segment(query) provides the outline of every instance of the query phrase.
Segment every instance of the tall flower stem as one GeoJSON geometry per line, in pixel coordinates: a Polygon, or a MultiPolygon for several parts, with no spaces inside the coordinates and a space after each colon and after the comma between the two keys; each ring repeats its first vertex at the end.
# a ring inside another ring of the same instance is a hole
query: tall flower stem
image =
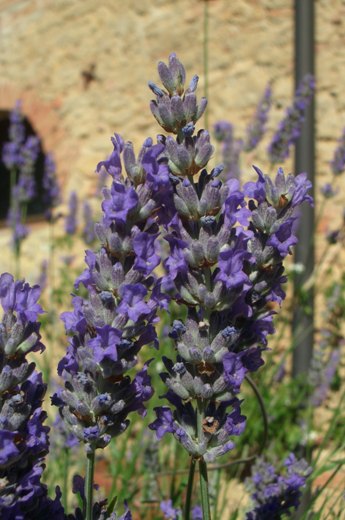
{"type": "MultiPolygon", "coordinates": [[[[204,35],[203,44],[203,50],[204,72],[204,95],[208,100],[208,21],[209,17],[208,8],[208,1],[204,0],[204,24],[203,31],[204,35]]],[[[204,115],[204,126],[207,131],[208,128],[208,110],[207,106],[204,115]]]]}
{"type": "Polygon", "coordinates": [[[11,168],[10,175],[10,206],[12,209],[13,205],[13,193],[16,183],[17,173],[15,168],[11,168]]]}
{"type": "MultiPolygon", "coordinates": [[[[211,520],[208,483],[207,465],[204,459],[200,457],[199,462],[200,490],[201,496],[201,502],[203,514],[203,520],[211,520]]],[[[199,445],[203,441],[204,435],[203,427],[203,423],[205,412],[206,402],[201,399],[197,399],[197,432],[199,445]]]]}
{"type": "Polygon", "coordinates": [[[187,487],[187,491],[185,505],[184,520],[190,520],[191,502],[192,498],[193,486],[195,471],[196,459],[193,457],[191,457],[190,464],[188,482],[187,487]]]}
{"type": "Polygon", "coordinates": [[[207,465],[204,459],[202,457],[199,461],[200,488],[201,498],[201,503],[203,515],[203,520],[211,520],[210,503],[209,499],[208,480],[207,465]]]}
{"type": "Polygon", "coordinates": [[[175,441],[174,443],[173,452],[173,472],[171,480],[170,489],[170,495],[171,497],[174,496],[175,492],[176,477],[176,473],[178,457],[178,445],[175,441]]]}
{"type": "Polygon", "coordinates": [[[15,242],[14,246],[15,266],[15,275],[16,279],[19,279],[20,277],[20,255],[21,243],[20,239],[16,239],[15,242]]]}
{"type": "Polygon", "coordinates": [[[87,466],[86,470],[85,489],[86,503],[85,520],[92,520],[93,516],[93,485],[94,471],[95,455],[95,451],[93,450],[87,454],[87,466]]]}
{"type": "Polygon", "coordinates": [[[68,503],[68,482],[69,470],[70,456],[70,452],[69,448],[64,448],[64,457],[63,478],[63,504],[65,511],[67,511],[68,503]]]}

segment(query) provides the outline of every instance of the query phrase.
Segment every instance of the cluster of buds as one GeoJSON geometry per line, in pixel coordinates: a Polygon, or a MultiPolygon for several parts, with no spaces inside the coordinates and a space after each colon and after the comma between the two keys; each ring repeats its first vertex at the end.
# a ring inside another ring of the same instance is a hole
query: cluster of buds
{"type": "MultiPolygon", "coordinates": [[[[188,156],[187,141],[178,137],[176,141],[172,137],[160,140],[167,145],[162,154],[171,170],[170,181],[173,189],[174,215],[165,226],[165,239],[169,245],[169,255],[164,261],[165,273],[161,282],[162,287],[173,300],[188,307],[188,316],[185,323],[178,320],[173,323],[170,335],[174,341],[177,355],[175,360],[163,359],[167,371],[160,375],[168,388],[166,397],[170,405],[156,408],[157,419],[150,425],[160,439],[165,433],[172,433],[193,457],[211,461],[234,447],[231,437],[244,431],[245,420],[240,411],[240,401],[236,396],[247,373],[257,370],[263,363],[261,353],[267,342],[267,335],[273,332],[274,305],[281,303],[285,295],[282,286],[286,279],[283,275],[283,260],[297,240],[294,234],[296,217],[295,210],[302,202],[311,200],[307,193],[310,187],[305,175],[286,176],[280,168],[274,182],[257,168],[258,181],[247,183],[242,190],[237,179],[230,179],[225,184],[218,178],[223,166],[216,167],[209,174],[203,169],[196,181],[187,162],[177,170],[171,168],[171,150],[178,150],[180,157],[188,156]]],[[[195,122],[186,120],[186,127],[191,127],[195,122]]],[[[201,130],[196,137],[204,134],[201,130]]]]}
{"type": "Polygon", "coordinates": [[[150,105],[152,113],[161,127],[167,132],[175,134],[182,140],[184,133],[189,134],[194,124],[198,121],[205,111],[207,104],[206,98],[202,98],[198,105],[195,93],[199,78],[195,75],[192,79],[187,89],[185,89],[185,82],[186,76],[184,67],[174,54],[170,54],[168,66],[162,62],[158,62],[158,72],[161,80],[166,90],[162,89],[152,82],[149,82],[149,86],[156,96],[156,100],[152,100],[150,105]]]}

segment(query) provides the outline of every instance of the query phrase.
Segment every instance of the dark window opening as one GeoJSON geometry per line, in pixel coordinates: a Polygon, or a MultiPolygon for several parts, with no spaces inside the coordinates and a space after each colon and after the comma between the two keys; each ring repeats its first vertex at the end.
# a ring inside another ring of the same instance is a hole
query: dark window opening
{"type": "MultiPolygon", "coordinates": [[[[2,161],[2,152],[3,146],[9,139],[10,115],[10,111],[0,111],[0,220],[2,221],[6,220],[10,206],[10,172],[2,161]]],[[[45,156],[40,142],[38,157],[35,164],[34,175],[36,186],[36,196],[28,203],[27,210],[27,214],[30,220],[40,220],[43,216],[46,207],[43,201],[43,181],[45,156]]],[[[25,131],[25,137],[34,136],[39,137],[33,129],[28,119],[24,115],[23,120],[25,131]]]]}

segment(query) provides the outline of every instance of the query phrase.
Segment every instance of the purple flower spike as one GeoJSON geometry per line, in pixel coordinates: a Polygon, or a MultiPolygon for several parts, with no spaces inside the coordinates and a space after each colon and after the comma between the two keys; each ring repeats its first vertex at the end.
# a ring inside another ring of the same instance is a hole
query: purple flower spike
{"type": "Polygon", "coordinates": [[[181,510],[173,507],[172,500],[170,499],[168,500],[162,501],[160,504],[160,508],[164,516],[164,519],[169,520],[178,520],[180,516],[181,512],[181,510]]]}
{"type": "Polygon", "coordinates": [[[23,281],[15,281],[10,274],[5,273],[0,276],[0,301],[4,312],[0,325],[0,355],[1,361],[0,378],[1,398],[0,411],[0,476],[2,483],[0,502],[1,518],[27,518],[28,510],[31,518],[43,518],[52,517],[63,520],[65,516],[60,501],[61,494],[58,488],[56,499],[48,499],[47,488],[40,480],[44,467],[44,459],[48,452],[48,427],[44,425],[46,413],[41,409],[47,386],[42,382],[42,376],[35,368],[35,363],[26,359],[28,353],[41,351],[45,348],[40,341],[39,326],[37,315],[43,311],[37,302],[40,292],[38,285],[32,288],[23,281]]]}
{"type": "Polygon", "coordinates": [[[61,201],[60,190],[57,180],[56,171],[56,167],[54,159],[52,154],[47,154],[45,158],[44,171],[43,181],[42,182],[44,191],[43,198],[46,207],[45,214],[48,221],[52,220],[52,213],[53,209],[59,205],[61,201]]]}
{"type": "Polygon", "coordinates": [[[19,168],[21,164],[21,147],[25,140],[25,130],[21,108],[21,102],[19,99],[10,114],[9,142],[5,143],[2,150],[2,158],[4,163],[6,167],[10,170],[14,168],[19,168]]]}
{"type": "Polygon", "coordinates": [[[118,182],[114,182],[111,187],[111,191],[106,194],[107,197],[104,201],[102,206],[105,216],[106,222],[110,222],[113,220],[117,222],[125,224],[128,216],[137,206],[138,202],[138,196],[135,190],[130,186],[127,190],[124,185],[118,182]]]}
{"type": "Polygon", "coordinates": [[[246,514],[246,520],[269,520],[273,518],[280,518],[284,515],[289,515],[298,508],[302,494],[302,489],[305,487],[307,478],[311,474],[311,469],[303,459],[299,461],[291,453],[284,462],[283,468],[282,472],[278,473],[275,467],[261,459],[256,462],[252,469],[252,477],[246,480],[247,487],[251,493],[251,497],[254,504],[254,509],[246,514]]]}
{"type": "Polygon", "coordinates": [[[133,268],[147,275],[151,273],[160,262],[160,256],[156,253],[157,249],[156,240],[158,235],[154,236],[154,235],[147,233],[143,232],[136,235],[133,240],[133,247],[136,257],[133,268]]]}
{"type": "MultiPolygon", "coordinates": [[[[128,429],[130,412],[145,414],[144,404],[153,394],[146,366],[132,377],[127,374],[138,362],[138,353],[143,345],[152,343],[158,346],[154,325],[158,308],[167,306],[167,297],[161,293],[160,284],[153,272],[161,260],[156,243],[159,230],[157,222],[158,216],[157,194],[161,192],[155,177],[160,175],[158,156],[164,147],[147,138],[136,160],[131,143],[124,143],[121,137],[116,134],[112,140],[114,149],[110,159],[98,164],[98,169],[107,172],[113,180],[109,189],[103,188],[102,221],[95,225],[95,232],[100,242],[98,252],[86,251],[86,268],[75,284],[76,289],[82,283],[86,289],[86,297],[74,296],[73,301],[73,311],[61,314],[66,330],[71,336],[67,352],[58,365],[58,372],[65,384],[52,398],[53,404],[59,407],[59,412],[68,433],[83,443],[88,453],[106,447],[113,438],[128,429]],[[122,177],[123,163],[128,174],[126,178],[122,177]]],[[[131,514],[127,511],[122,518],[129,519],[131,514]]]]}
{"type": "Polygon", "coordinates": [[[344,172],[345,168],[345,130],[344,128],[341,138],[339,139],[338,146],[335,151],[333,159],[330,164],[331,165],[331,169],[334,175],[339,175],[344,172]]]}
{"type": "Polygon", "coordinates": [[[302,126],[304,121],[307,108],[313,97],[315,89],[315,81],[312,75],[306,75],[302,80],[296,91],[293,105],[287,109],[285,118],[281,122],[276,133],[273,138],[268,148],[268,157],[272,164],[282,162],[289,156],[291,146],[295,144],[300,135],[302,126]]]}
{"type": "MultiPolygon", "coordinates": [[[[160,375],[167,388],[166,398],[169,405],[156,408],[157,419],[150,425],[159,439],[166,434],[172,434],[191,456],[209,462],[226,453],[234,447],[233,437],[242,433],[245,427],[245,417],[240,414],[240,402],[233,396],[239,393],[247,373],[258,369],[263,363],[261,355],[267,344],[267,336],[273,332],[273,304],[280,304],[285,296],[282,286],[285,282],[283,260],[296,242],[295,227],[297,207],[305,202],[313,203],[308,193],[311,186],[305,174],[285,176],[280,168],[274,181],[257,168],[258,181],[241,187],[239,180],[239,155],[244,142],[234,139],[232,124],[220,121],[215,127],[216,139],[223,144],[223,164],[208,172],[206,168],[213,152],[209,134],[204,130],[196,131],[194,117],[186,118],[186,107],[191,115],[196,110],[195,85],[191,86],[192,96],[182,95],[183,79],[178,83],[182,92],[177,89],[174,75],[168,66],[159,63],[159,71],[163,86],[154,86],[157,99],[150,104],[153,114],[163,129],[178,136],[159,136],[159,142],[164,144],[160,161],[168,166],[170,189],[164,192],[173,202],[174,210],[171,219],[163,219],[158,212],[158,220],[163,227],[166,244],[162,248],[164,273],[160,282],[161,289],[179,305],[183,304],[187,309],[186,321],[175,320],[169,335],[174,342],[177,357],[163,360],[166,369],[160,375]],[[226,181],[220,179],[225,175],[226,181]]],[[[272,94],[268,87],[260,104],[246,144],[248,150],[253,148],[262,136],[272,94]]],[[[313,82],[309,80],[298,90],[295,107],[299,114],[304,113],[306,100],[310,98],[313,82]]],[[[157,193],[157,204],[166,204],[166,198],[157,193]]],[[[136,251],[140,255],[149,250],[140,244],[136,251]]],[[[157,252],[151,246],[151,258],[157,252]]],[[[137,259],[134,269],[140,264],[137,259]]]]}
{"type": "Polygon", "coordinates": [[[257,107],[255,115],[252,121],[247,128],[247,135],[245,143],[243,149],[247,152],[251,151],[256,148],[258,144],[261,140],[263,136],[265,131],[265,127],[268,117],[268,113],[270,109],[271,105],[272,95],[272,91],[270,85],[268,85],[265,90],[264,94],[257,107]]]}
{"type": "Polygon", "coordinates": [[[175,429],[174,426],[174,422],[173,415],[169,407],[161,407],[155,409],[157,415],[157,419],[149,425],[150,429],[156,431],[157,438],[160,439],[167,433],[174,433],[175,429]]]}
{"type": "Polygon", "coordinates": [[[95,222],[94,224],[92,213],[92,209],[90,205],[87,201],[84,201],[83,206],[84,227],[83,232],[83,236],[86,244],[90,244],[94,241],[96,237],[94,228],[95,222]]]}
{"type": "Polygon", "coordinates": [[[74,235],[76,233],[77,225],[77,218],[78,200],[77,195],[75,191],[72,191],[70,195],[68,204],[69,208],[69,212],[65,220],[65,229],[66,233],[70,235],[74,235]]]}
{"type": "Polygon", "coordinates": [[[16,255],[19,255],[21,243],[28,234],[28,230],[23,219],[26,213],[25,209],[27,205],[36,195],[35,167],[41,148],[39,139],[35,136],[31,135],[27,137],[24,124],[24,119],[21,112],[21,102],[18,101],[10,116],[9,141],[4,144],[2,151],[2,158],[5,165],[10,171],[11,178],[15,180],[16,184],[11,186],[10,201],[10,206],[7,217],[8,224],[12,231],[12,242],[16,255]]]}

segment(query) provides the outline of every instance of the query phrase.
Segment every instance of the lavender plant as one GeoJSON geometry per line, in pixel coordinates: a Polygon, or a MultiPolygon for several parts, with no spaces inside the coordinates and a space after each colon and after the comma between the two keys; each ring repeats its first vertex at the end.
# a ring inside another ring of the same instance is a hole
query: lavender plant
{"type": "MultiPolygon", "coordinates": [[[[304,202],[311,203],[309,182],[304,174],[287,176],[279,168],[274,181],[255,166],[257,180],[241,186],[238,179],[219,180],[225,166],[208,167],[214,151],[209,132],[194,128],[208,105],[205,97],[198,101],[196,94],[198,77],[194,76],[186,89],[185,68],[173,53],[167,65],[160,61],[157,68],[163,87],[148,83],[156,98],[151,101],[151,111],[167,135],[159,135],[156,144],[148,137],[136,157],[131,141],[125,143],[117,133],[112,139],[113,151],[108,159],[99,163],[96,170],[110,179],[110,187],[103,188],[102,219],[95,227],[99,250],[86,252],[86,268],[74,283],[78,294],[73,296],[73,311],[61,315],[70,341],[66,353],[57,367],[63,386],[52,396],[52,404],[58,407],[65,437],[86,447],[86,477],[74,477],[73,490],[80,495],[81,507],[66,518],[72,520],[117,519],[112,502],[93,500],[95,452],[105,448],[128,428],[131,412],[146,413],[145,404],[153,394],[149,374],[150,361],[143,364],[140,358],[141,348],[150,344],[158,348],[157,327],[159,312],[169,311],[174,304],[185,309],[187,317],[173,320],[169,335],[174,347],[164,359],[165,371],[161,374],[167,405],[155,407],[156,419],[149,425],[159,440],[166,434],[172,435],[190,457],[190,467],[183,518],[211,519],[208,484],[208,464],[235,448],[235,437],[244,433],[246,418],[241,411],[240,393],[244,381],[264,363],[262,354],[267,348],[267,335],[274,333],[273,316],[284,299],[284,261],[296,241],[297,208],[304,202]],[[192,507],[194,472],[199,465],[201,506],[192,507]],[[162,261],[164,272],[158,269],[162,261]]],[[[46,518],[54,509],[55,518],[65,518],[58,489],[55,500],[49,499],[40,478],[47,449],[47,428],[41,425],[45,416],[41,408],[45,387],[33,364],[26,362],[25,353],[42,350],[37,319],[41,309],[37,302],[39,291],[5,274],[0,279],[0,295],[5,312],[0,334],[3,364],[2,421],[1,439],[3,444],[5,491],[0,490],[0,501],[4,495],[9,506],[26,508],[22,518],[40,518],[24,492],[23,504],[17,498],[21,493],[22,480],[33,473],[40,500],[34,506],[44,508],[46,518]],[[39,442],[32,441],[33,430],[39,442]]],[[[260,140],[269,98],[268,92],[248,135],[248,143],[260,140]]],[[[58,199],[52,163],[48,161],[46,183],[52,207],[58,199]]],[[[66,231],[74,234],[77,199],[75,192],[70,199],[70,215],[66,222],[66,231]]],[[[160,506],[167,518],[178,517],[182,512],[169,499],[160,506]]],[[[297,462],[289,458],[289,482],[298,496],[295,473],[297,462]]],[[[229,124],[218,130],[232,139],[229,124]]],[[[130,520],[131,514],[127,508],[121,520],[130,520]]],[[[281,495],[286,491],[278,477],[281,495]]],[[[258,498],[256,507],[263,507],[263,500],[258,498]]]]}
{"type": "Polygon", "coordinates": [[[200,129],[195,135],[195,124],[206,104],[204,100],[198,105],[195,93],[197,82],[196,76],[185,91],[185,69],[175,56],[171,54],[168,66],[160,62],[157,69],[165,90],[154,84],[148,83],[157,98],[151,102],[151,110],[163,128],[175,134],[177,138],[160,136],[159,140],[166,146],[161,157],[169,166],[175,212],[170,222],[164,223],[165,231],[164,237],[169,245],[169,255],[164,262],[166,273],[162,279],[162,286],[170,295],[171,299],[186,306],[188,313],[186,321],[174,320],[170,335],[174,341],[176,354],[174,359],[163,359],[167,370],[161,376],[167,387],[166,398],[169,404],[155,409],[158,418],[150,426],[160,438],[168,432],[190,453],[191,460],[185,512],[185,518],[189,519],[190,505],[195,465],[199,463],[203,515],[206,520],[210,518],[210,508],[208,494],[207,463],[226,453],[234,447],[233,436],[243,433],[246,418],[240,412],[240,400],[236,397],[247,374],[258,369],[263,363],[261,355],[267,344],[267,334],[274,332],[272,304],[280,305],[285,296],[282,285],[286,280],[283,274],[283,261],[297,240],[294,234],[297,207],[305,201],[312,202],[307,192],[311,185],[304,174],[286,177],[280,168],[274,182],[257,167],[258,181],[249,183],[242,189],[235,178],[225,184],[217,179],[223,166],[216,167],[209,174],[205,168],[213,153],[208,132],[200,129]]]}

